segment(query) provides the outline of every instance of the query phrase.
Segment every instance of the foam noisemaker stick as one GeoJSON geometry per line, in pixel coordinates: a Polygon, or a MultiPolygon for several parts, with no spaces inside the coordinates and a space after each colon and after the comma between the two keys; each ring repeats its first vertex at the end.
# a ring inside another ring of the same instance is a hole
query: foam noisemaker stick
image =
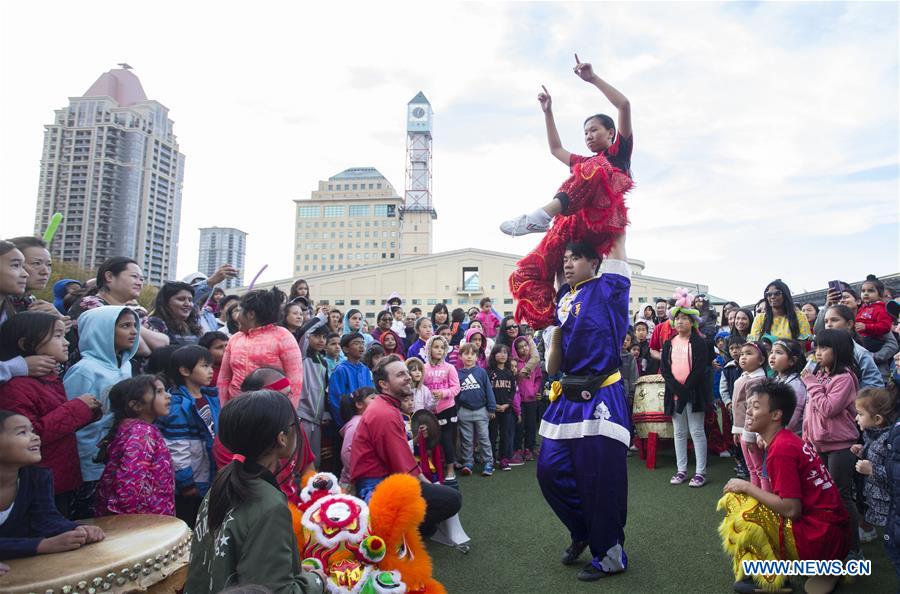
{"type": "Polygon", "coordinates": [[[268,265],[264,264],[254,277],[250,284],[248,286],[248,291],[253,289],[252,288],[254,287],[255,283],[263,272],[265,271],[268,265]]]}
{"type": "Polygon", "coordinates": [[[42,238],[45,243],[49,245],[56,233],[63,217],[62,213],[57,212],[52,215],[50,222],[47,228],[44,233],[42,238]]]}

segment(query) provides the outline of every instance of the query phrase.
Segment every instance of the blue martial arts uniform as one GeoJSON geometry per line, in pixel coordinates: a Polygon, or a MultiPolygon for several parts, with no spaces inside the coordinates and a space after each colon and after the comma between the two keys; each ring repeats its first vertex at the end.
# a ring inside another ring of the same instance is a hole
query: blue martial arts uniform
{"type": "MultiPolygon", "coordinates": [[[[627,567],[627,558],[623,549],[627,507],[627,479],[626,456],[631,437],[631,424],[623,381],[618,381],[596,391],[591,399],[584,402],[569,401],[562,395],[549,405],[543,417],[539,432],[543,439],[537,466],[537,477],[545,499],[570,532],[573,542],[588,541],[596,568],[611,573],[622,571],[627,567]]],[[[580,283],[573,288],[566,284],[560,289],[557,300],[557,321],[562,337],[562,372],[572,375],[597,375],[615,372],[621,364],[620,352],[629,323],[630,270],[626,261],[606,260],[601,267],[602,275],[580,283]]]]}

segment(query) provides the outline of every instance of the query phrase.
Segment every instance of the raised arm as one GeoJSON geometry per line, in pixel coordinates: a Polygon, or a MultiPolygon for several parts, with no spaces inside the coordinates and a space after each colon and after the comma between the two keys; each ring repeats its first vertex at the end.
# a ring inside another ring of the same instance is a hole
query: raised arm
{"type": "Polygon", "coordinates": [[[552,111],[552,98],[544,85],[541,86],[543,90],[538,96],[538,100],[544,113],[547,132],[548,143],[552,155],[569,167],[571,153],[563,148],[561,142],[552,111]]]}
{"type": "Polygon", "coordinates": [[[575,73],[581,78],[597,87],[613,105],[617,109],[618,115],[618,134],[626,138],[632,136],[632,129],[630,103],[628,99],[619,91],[594,73],[591,63],[581,63],[576,53],[575,55],[576,63],[574,69],[575,73]]]}

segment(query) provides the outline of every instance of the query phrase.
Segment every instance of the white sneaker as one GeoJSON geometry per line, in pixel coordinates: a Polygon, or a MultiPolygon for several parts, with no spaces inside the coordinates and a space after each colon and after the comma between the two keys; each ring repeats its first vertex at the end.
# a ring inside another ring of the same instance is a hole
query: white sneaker
{"type": "Polygon", "coordinates": [[[864,544],[869,543],[875,541],[878,537],[877,531],[874,527],[869,530],[864,530],[861,526],[859,529],[859,538],[860,542],[864,544]]]}
{"type": "Polygon", "coordinates": [[[520,215],[519,217],[503,222],[500,226],[500,230],[504,233],[513,237],[534,233],[544,232],[548,230],[552,219],[543,209],[539,209],[533,213],[520,215]]]}
{"type": "Polygon", "coordinates": [[[719,457],[723,458],[727,458],[731,457],[731,454],[728,450],[720,452],[719,457]]]}

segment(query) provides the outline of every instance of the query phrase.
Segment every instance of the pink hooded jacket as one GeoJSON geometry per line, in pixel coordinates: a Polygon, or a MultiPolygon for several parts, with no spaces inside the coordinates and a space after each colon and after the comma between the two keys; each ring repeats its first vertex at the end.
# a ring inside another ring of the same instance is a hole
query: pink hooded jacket
{"type": "Polygon", "coordinates": [[[424,373],[423,384],[433,393],[440,396],[434,411],[436,415],[455,406],[455,397],[460,393],[460,385],[458,375],[455,367],[443,360],[438,365],[432,365],[430,358],[431,348],[435,340],[445,340],[438,335],[434,335],[426,343],[426,352],[429,356],[429,360],[424,364],[424,373]]]}
{"type": "Polygon", "coordinates": [[[533,357],[531,356],[536,353],[536,346],[532,340],[526,336],[519,336],[513,342],[513,346],[511,354],[512,359],[516,362],[518,372],[516,377],[517,385],[517,398],[524,402],[533,402],[537,400],[537,395],[541,389],[542,385],[542,373],[539,366],[535,367],[526,378],[523,372],[526,366],[533,357]],[[525,342],[529,344],[531,354],[526,358],[519,357],[516,348],[520,342],[525,342]]]}
{"type": "MultiPolygon", "coordinates": [[[[489,341],[484,332],[476,328],[467,329],[464,340],[459,345],[470,343],[472,336],[478,334],[482,336],[482,347],[478,354],[476,365],[486,370],[488,366],[488,357],[490,353],[488,349],[489,341]]],[[[459,356],[459,348],[457,347],[451,354],[450,361],[456,369],[460,369],[464,366],[459,356]]]]}
{"type": "Polygon", "coordinates": [[[809,375],[802,379],[807,387],[807,400],[803,422],[803,438],[814,446],[818,452],[830,452],[850,448],[858,439],[858,430],[855,421],[856,412],[855,403],[858,387],[858,380],[853,372],[845,372],[832,377],[820,372],[814,375],[809,375]]]}

